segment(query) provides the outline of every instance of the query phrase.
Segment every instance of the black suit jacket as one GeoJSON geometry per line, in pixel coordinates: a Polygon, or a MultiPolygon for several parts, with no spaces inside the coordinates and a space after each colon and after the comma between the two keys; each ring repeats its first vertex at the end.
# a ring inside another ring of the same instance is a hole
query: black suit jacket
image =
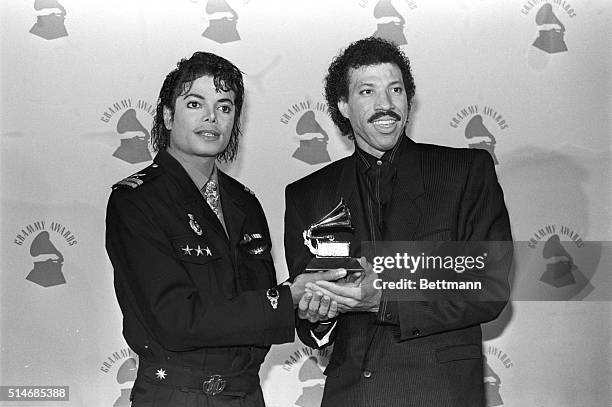
{"type": "MultiPolygon", "coordinates": [[[[457,301],[401,301],[391,303],[378,313],[349,313],[340,315],[333,335],[334,349],[326,373],[327,377],[322,406],[484,406],[480,324],[496,318],[505,305],[505,301],[481,302],[457,301]]],[[[451,148],[417,143],[405,138],[397,160],[397,177],[386,219],[385,241],[511,241],[508,215],[490,154],[481,150],[451,148]]],[[[348,205],[356,231],[351,243],[351,255],[359,257],[361,242],[370,240],[364,226],[367,219],[360,200],[357,183],[357,159],[354,153],[286,187],[285,246],[287,262],[291,277],[301,273],[312,255],[303,243],[302,231],[325,214],[343,198],[348,205]]],[[[512,253],[511,247],[498,256],[496,267],[501,268],[504,277],[497,287],[507,301],[509,290],[506,276],[511,262],[512,253]]],[[[298,319],[298,333],[303,342],[313,347],[317,346],[310,333],[313,324],[298,319]]]]}
{"type": "MultiPolygon", "coordinates": [[[[140,357],[151,365],[170,365],[207,375],[239,373],[255,383],[254,389],[258,388],[258,370],[271,344],[294,341],[293,303],[288,287],[281,287],[278,308],[273,310],[265,290],[276,285],[276,277],[271,255],[271,242],[264,213],[256,197],[240,183],[219,170],[218,177],[223,213],[229,237],[197,188],[181,165],[165,151],[160,151],[151,166],[117,184],[109,199],[106,222],[106,248],[114,269],[115,290],[123,315],[123,333],[128,344],[140,357]]],[[[143,394],[144,373],[139,369],[135,394],[143,394]]]]}

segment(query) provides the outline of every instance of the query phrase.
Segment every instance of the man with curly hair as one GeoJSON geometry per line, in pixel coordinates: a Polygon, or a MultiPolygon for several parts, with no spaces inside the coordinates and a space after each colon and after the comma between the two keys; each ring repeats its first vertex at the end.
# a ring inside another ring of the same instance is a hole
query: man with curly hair
{"type": "Polygon", "coordinates": [[[484,398],[481,324],[497,317],[505,305],[509,294],[507,275],[512,255],[511,248],[498,253],[495,264],[501,276],[494,286],[498,294],[489,301],[455,301],[438,297],[425,301],[402,300],[374,287],[375,272],[364,256],[368,250],[362,242],[437,241],[481,242],[485,241],[511,241],[509,218],[490,154],[482,150],[459,149],[416,143],[405,135],[415,89],[409,61],[397,46],[382,39],[372,37],[353,42],[332,61],[325,82],[325,94],[332,119],[343,134],[355,141],[355,152],[287,186],[286,191],[285,235],[286,260],[292,278],[302,274],[313,255],[302,242],[302,231],[344,200],[350,212],[355,230],[350,240],[350,255],[359,258],[364,271],[358,279],[306,284],[318,296],[338,302],[340,316],[331,319],[319,313],[316,306],[298,312],[298,335],[305,344],[319,349],[335,343],[327,370],[322,407],[363,406],[465,407],[484,406],[484,398]]]}
{"type": "MultiPolygon", "coordinates": [[[[181,60],[175,69],[167,75],[160,92],[152,135],[152,145],[157,154],[152,165],[114,185],[108,204],[106,223],[106,247],[114,269],[115,290],[123,315],[123,333],[128,344],[139,356],[138,374],[131,394],[132,406],[265,406],[257,373],[271,345],[294,340],[294,307],[300,302],[309,304],[311,294],[305,294],[305,284],[316,279],[337,279],[345,274],[336,270],[320,276],[303,276],[294,280],[292,284],[278,285],[271,254],[271,240],[265,216],[260,203],[250,190],[217,168],[216,160],[232,161],[237,153],[244,93],[242,74],[231,62],[211,53],[197,52],[190,58],[181,60]]],[[[335,316],[336,308],[328,304],[324,315],[335,316]]]]}

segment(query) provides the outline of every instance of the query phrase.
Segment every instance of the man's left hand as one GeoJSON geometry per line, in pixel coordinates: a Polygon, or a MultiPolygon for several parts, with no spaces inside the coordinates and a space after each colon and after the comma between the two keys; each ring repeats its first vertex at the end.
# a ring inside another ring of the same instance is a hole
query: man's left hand
{"type": "Polygon", "coordinates": [[[363,256],[359,261],[364,270],[363,278],[352,282],[340,282],[321,281],[306,284],[306,288],[313,292],[317,292],[328,297],[333,301],[337,302],[339,312],[346,312],[364,311],[373,312],[378,312],[379,305],[381,297],[381,290],[375,289],[373,283],[377,276],[371,266],[363,256]]]}

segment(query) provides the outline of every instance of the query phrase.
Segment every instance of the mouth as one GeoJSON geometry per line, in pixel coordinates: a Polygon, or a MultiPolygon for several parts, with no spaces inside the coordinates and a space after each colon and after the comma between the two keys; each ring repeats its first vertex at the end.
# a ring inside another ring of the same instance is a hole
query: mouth
{"type": "Polygon", "coordinates": [[[382,119],[378,119],[371,122],[372,124],[378,127],[387,128],[393,127],[397,122],[397,120],[396,119],[388,118],[380,118],[382,119]]]}
{"type": "Polygon", "coordinates": [[[217,132],[212,130],[204,129],[200,129],[202,130],[198,130],[194,131],[195,134],[200,137],[209,140],[216,140],[220,138],[220,133],[217,132]]]}
{"type": "Polygon", "coordinates": [[[397,120],[388,116],[378,118],[370,122],[373,127],[378,133],[383,134],[391,135],[395,134],[396,130],[400,124],[400,120],[397,120]]]}
{"type": "Polygon", "coordinates": [[[385,111],[379,111],[373,114],[371,118],[367,121],[371,124],[379,131],[384,133],[386,132],[393,131],[398,123],[401,122],[401,116],[395,112],[391,110],[385,111]]]}

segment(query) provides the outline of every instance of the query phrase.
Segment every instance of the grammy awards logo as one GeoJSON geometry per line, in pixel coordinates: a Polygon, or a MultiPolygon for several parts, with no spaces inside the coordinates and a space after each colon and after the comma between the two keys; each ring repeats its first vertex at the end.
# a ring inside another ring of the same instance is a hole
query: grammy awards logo
{"type": "Polygon", "coordinates": [[[208,0],[206,6],[206,16],[209,22],[208,26],[202,34],[202,36],[218,43],[222,44],[237,41],[241,39],[237,29],[237,25],[239,16],[233,8],[224,0],[208,0]]]}
{"type": "Polygon", "coordinates": [[[107,108],[105,112],[101,115],[100,120],[105,123],[110,123],[113,118],[118,116],[115,126],[115,130],[118,135],[123,135],[128,136],[120,140],[120,144],[114,152],[113,156],[128,163],[134,164],[153,160],[149,149],[150,133],[147,129],[151,127],[152,119],[155,114],[155,106],[143,100],[138,100],[135,104],[131,98],[127,98],[116,102],[107,108]],[[144,119],[148,125],[146,128],[143,124],[144,119]]]}
{"type": "Polygon", "coordinates": [[[29,253],[32,263],[32,267],[25,279],[42,287],[50,287],[65,284],[66,279],[62,270],[64,262],[64,256],[57,246],[58,242],[62,242],[69,247],[76,245],[78,242],[74,234],[65,226],[57,222],[36,221],[22,228],[20,232],[16,235],[13,242],[17,245],[23,247],[29,247],[29,253]]]}
{"type": "MultiPolygon", "coordinates": [[[[532,46],[548,54],[554,54],[569,51],[564,38],[566,29],[565,26],[559,17],[562,13],[566,13],[569,18],[573,18],[576,14],[572,6],[567,1],[557,0],[545,3],[539,7],[535,16],[535,22],[537,26],[538,33],[537,37],[532,44],[532,46]],[[556,5],[554,10],[552,2],[556,5]]],[[[536,2],[530,2],[523,5],[521,12],[526,15],[534,8],[536,2]]]]}
{"type": "Polygon", "coordinates": [[[501,376],[507,377],[505,370],[512,368],[514,365],[510,357],[500,349],[494,346],[488,345],[483,349],[484,378],[485,398],[487,407],[495,407],[504,405],[502,394],[511,392],[505,391],[501,376]]]}
{"type": "Polygon", "coordinates": [[[138,362],[138,356],[129,348],[124,348],[119,351],[114,352],[110,355],[101,363],[100,370],[106,374],[109,374],[115,371],[116,366],[119,365],[116,371],[115,378],[116,382],[119,387],[119,394],[113,403],[113,407],[131,407],[130,396],[134,382],[137,376],[138,362]]]}
{"type": "Polygon", "coordinates": [[[568,301],[608,299],[610,292],[605,287],[609,274],[610,265],[605,254],[604,242],[587,240],[578,232],[571,227],[563,224],[550,223],[539,228],[525,241],[518,241],[515,245],[515,264],[516,272],[514,276],[512,298],[516,300],[543,301],[568,301]],[[604,288],[597,290],[594,281],[601,282],[604,288]],[[595,281],[595,275],[599,268],[602,272],[595,281]]]}
{"type": "Polygon", "coordinates": [[[309,100],[305,100],[293,105],[284,112],[280,119],[281,123],[288,125],[295,122],[295,133],[299,140],[299,146],[292,155],[292,157],[305,163],[312,165],[330,162],[331,160],[327,147],[329,140],[329,136],[326,130],[322,127],[320,123],[323,118],[328,118],[328,113],[327,105],[323,102],[314,103],[309,100]],[[298,117],[297,121],[291,120],[295,117],[298,117]]]}
{"type": "Polygon", "coordinates": [[[37,13],[37,17],[36,21],[29,31],[32,34],[48,40],[69,36],[64,23],[66,14],[67,14],[65,9],[59,1],[55,0],[35,0],[34,7],[37,13]]]}
{"type": "Polygon", "coordinates": [[[377,30],[372,34],[373,36],[389,40],[399,46],[407,44],[404,34],[405,24],[405,19],[393,6],[391,0],[379,0],[375,6],[373,12],[373,14],[377,22],[377,30]]]}
{"type": "Polygon", "coordinates": [[[459,128],[463,122],[467,122],[464,128],[463,134],[468,143],[468,148],[482,149],[489,152],[494,161],[495,165],[499,164],[499,160],[495,151],[497,143],[497,139],[492,132],[498,132],[507,129],[508,125],[504,117],[492,107],[488,106],[481,107],[477,105],[471,105],[457,111],[455,115],[449,120],[449,125],[454,128],[459,128]],[[485,125],[484,117],[487,120],[485,125]]]}
{"type": "Polygon", "coordinates": [[[363,8],[376,1],[372,11],[372,14],[376,22],[376,29],[372,36],[382,38],[393,42],[399,46],[407,44],[407,41],[404,32],[406,25],[405,19],[398,9],[406,8],[409,10],[413,10],[417,8],[417,2],[414,0],[395,0],[395,7],[392,0],[358,0],[358,5],[363,8]]]}
{"type": "MultiPolygon", "coordinates": [[[[286,376],[290,374],[293,376],[297,373],[297,380],[300,384],[300,390],[293,403],[295,406],[306,407],[319,406],[322,398],[325,379],[323,372],[329,361],[330,353],[330,349],[314,350],[309,347],[303,347],[293,352],[284,362],[282,370],[286,376]]],[[[296,379],[292,377],[282,381],[288,382],[296,379]]]]}
{"type": "Polygon", "coordinates": [[[573,257],[568,250],[583,248],[585,243],[580,235],[566,226],[558,226],[553,224],[547,225],[535,232],[530,239],[528,245],[531,249],[535,249],[540,245],[541,255],[544,260],[544,265],[545,269],[541,274],[540,281],[550,286],[558,288],[577,284],[576,276],[580,272],[579,267],[574,261],[573,257]],[[562,242],[560,235],[570,240],[562,242]],[[544,242],[544,244],[537,245],[540,242],[544,242]]]}

